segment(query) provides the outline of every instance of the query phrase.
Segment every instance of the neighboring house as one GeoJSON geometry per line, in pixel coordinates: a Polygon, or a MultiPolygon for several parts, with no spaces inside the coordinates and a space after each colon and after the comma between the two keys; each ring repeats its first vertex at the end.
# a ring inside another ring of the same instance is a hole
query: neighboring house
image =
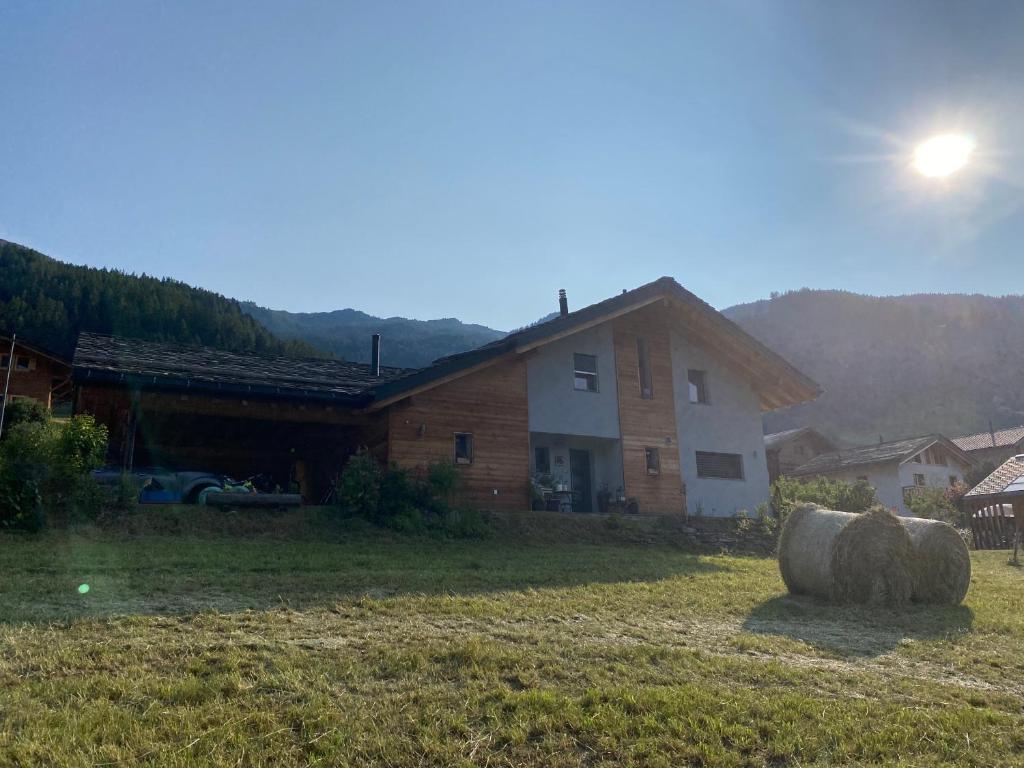
{"type": "Polygon", "coordinates": [[[952,442],[969,456],[977,466],[989,465],[995,467],[1015,456],[1024,453],[1024,425],[1000,430],[994,430],[953,438],[952,442]]]}
{"type": "Polygon", "coordinates": [[[642,513],[729,515],[754,508],[768,497],[769,485],[761,425],[761,412],[809,401],[821,392],[813,381],[670,278],[663,278],[570,314],[563,293],[558,316],[471,351],[444,358],[413,372],[337,361],[275,359],[82,334],[74,362],[77,410],[91,412],[111,427],[113,461],[175,464],[236,474],[266,472],[298,480],[308,501],[319,497],[350,453],[364,445],[382,460],[404,467],[420,467],[433,460],[455,461],[471,501],[484,508],[527,509],[530,504],[530,480],[534,474],[551,474],[571,485],[576,511],[593,511],[601,489],[635,499],[642,513]]]}
{"type": "Polygon", "coordinates": [[[804,427],[765,435],[764,440],[770,481],[774,483],[779,476],[788,474],[819,455],[836,451],[838,447],[822,434],[810,427],[804,427]]]}
{"type": "Polygon", "coordinates": [[[26,398],[37,400],[49,408],[57,402],[68,398],[71,394],[70,363],[60,356],[29,343],[23,343],[20,339],[15,342],[13,352],[11,337],[0,335],[0,401],[10,372],[8,394],[9,399],[26,398]]]}
{"type": "Polygon", "coordinates": [[[919,488],[945,488],[963,481],[965,475],[972,465],[971,459],[951,441],[940,435],[927,436],[843,450],[821,455],[793,471],[792,476],[805,478],[822,476],[847,481],[865,480],[875,488],[878,501],[902,515],[911,514],[905,500],[919,488]]]}

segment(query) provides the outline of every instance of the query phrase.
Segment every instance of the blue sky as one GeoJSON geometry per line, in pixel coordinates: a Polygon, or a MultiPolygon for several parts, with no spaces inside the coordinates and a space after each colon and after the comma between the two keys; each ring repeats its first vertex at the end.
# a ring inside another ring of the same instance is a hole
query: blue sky
{"type": "Polygon", "coordinates": [[[382,315],[459,318],[509,329],[554,310],[559,287],[576,307],[668,274],[719,308],[805,285],[880,294],[919,292],[1019,293],[1024,223],[1024,3],[887,2],[457,3],[5,2],[0,6],[0,235],[71,262],[165,275],[275,308],[309,311],[351,307],[382,315]],[[968,130],[978,142],[977,162],[947,182],[928,181],[907,170],[913,144],[935,132],[968,130]]]}

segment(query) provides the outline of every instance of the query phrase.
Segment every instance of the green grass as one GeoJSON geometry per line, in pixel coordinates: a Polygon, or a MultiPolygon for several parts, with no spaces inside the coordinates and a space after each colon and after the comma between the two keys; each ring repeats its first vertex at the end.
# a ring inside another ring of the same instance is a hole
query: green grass
{"type": "Polygon", "coordinates": [[[304,766],[379,765],[937,765],[1011,766],[1024,764],[1024,572],[1006,564],[1006,553],[974,553],[974,580],[965,606],[888,611],[839,608],[786,596],[774,562],[767,558],[688,554],[658,524],[635,522],[613,529],[599,521],[527,516],[483,542],[399,537],[352,526],[316,525],[276,537],[120,535],[84,531],[31,538],[0,536],[0,765],[304,766]]]}

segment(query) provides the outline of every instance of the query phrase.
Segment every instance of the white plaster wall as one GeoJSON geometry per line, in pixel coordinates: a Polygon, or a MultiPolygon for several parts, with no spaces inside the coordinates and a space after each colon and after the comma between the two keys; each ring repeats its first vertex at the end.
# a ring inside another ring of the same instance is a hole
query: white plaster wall
{"type": "Polygon", "coordinates": [[[770,492],[767,464],[764,451],[762,418],[758,396],[746,381],[674,330],[671,337],[671,349],[679,449],[684,482],[686,486],[688,513],[715,516],[731,516],[742,510],[752,513],[759,504],[768,500],[770,492]],[[696,477],[696,451],[709,451],[740,454],[743,458],[744,480],[705,479],[696,477]],[[708,404],[693,404],[689,402],[687,370],[692,368],[707,371],[708,404]]]}
{"type": "Polygon", "coordinates": [[[844,472],[830,473],[828,477],[849,482],[855,482],[858,478],[866,476],[869,484],[875,488],[877,502],[890,509],[895,509],[898,514],[907,515],[908,513],[903,503],[902,484],[898,465],[894,462],[887,464],[857,467],[844,472]]]}
{"type": "Polygon", "coordinates": [[[530,431],[574,435],[584,435],[618,439],[620,435],[614,354],[611,323],[605,323],[540,347],[527,361],[527,376],[530,431]],[[596,355],[598,372],[598,392],[578,391],[574,389],[573,372],[573,353],[596,355]]]}

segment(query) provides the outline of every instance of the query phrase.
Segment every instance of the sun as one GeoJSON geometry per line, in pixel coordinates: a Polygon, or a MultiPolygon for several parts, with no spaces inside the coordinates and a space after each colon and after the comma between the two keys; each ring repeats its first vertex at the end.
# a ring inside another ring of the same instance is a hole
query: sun
{"type": "Polygon", "coordinates": [[[957,134],[945,134],[932,137],[918,145],[914,152],[913,167],[924,176],[931,178],[942,178],[947,177],[960,170],[968,163],[975,148],[975,141],[969,136],[957,134]]]}

